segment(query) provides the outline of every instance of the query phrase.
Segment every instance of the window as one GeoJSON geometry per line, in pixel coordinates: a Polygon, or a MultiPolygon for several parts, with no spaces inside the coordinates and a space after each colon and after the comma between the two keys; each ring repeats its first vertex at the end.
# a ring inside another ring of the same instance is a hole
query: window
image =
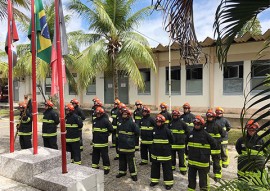
{"type": "Polygon", "coordinates": [[[202,65],[190,65],[192,66],[187,66],[186,71],[186,94],[189,95],[202,95],[202,91],[203,81],[202,82],[203,74],[203,70],[202,65]]]}
{"type": "MultiPolygon", "coordinates": [[[[259,61],[253,61],[251,67],[251,88],[255,87],[257,85],[265,80],[266,76],[266,74],[270,74],[270,60],[261,60],[259,61]]],[[[261,86],[252,91],[259,92],[257,91],[262,91],[270,87],[267,86],[261,86]]]]}
{"type": "Polygon", "coordinates": [[[87,87],[86,91],[86,95],[96,95],[96,78],[94,78],[89,86],[87,87]]]}
{"type": "MultiPolygon", "coordinates": [[[[76,91],[73,89],[76,87],[72,86],[73,85],[69,83],[69,95],[76,95],[76,91]]],[[[72,73],[72,75],[76,80],[77,74],[77,73],[72,73]]]]}
{"type": "Polygon", "coordinates": [[[46,95],[50,95],[51,93],[51,80],[52,82],[51,76],[47,76],[49,77],[46,77],[45,82],[45,93],[46,95]]]}
{"type": "Polygon", "coordinates": [[[138,94],[151,94],[151,74],[150,69],[140,69],[140,72],[144,82],[145,86],[145,88],[143,89],[138,89],[138,94]]]}
{"type": "MultiPolygon", "coordinates": [[[[175,66],[177,67],[171,67],[171,94],[180,94],[181,92],[181,80],[180,82],[181,76],[181,70],[180,66],[175,66]]],[[[169,92],[169,69],[170,68],[166,67],[166,94],[170,93],[169,92]]]]}
{"type": "Polygon", "coordinates": [[[239,62],[230,62],[224,67],[223,74],[223,94],[232,95],[236,95],[243,94],[243,62],[241,61],[239,62]]]}

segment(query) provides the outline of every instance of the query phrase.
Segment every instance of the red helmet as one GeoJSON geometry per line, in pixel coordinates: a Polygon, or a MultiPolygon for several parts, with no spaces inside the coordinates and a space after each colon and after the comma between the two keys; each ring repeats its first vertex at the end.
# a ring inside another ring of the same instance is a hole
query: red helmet
{"type": "Polygon", "coordinates": [[[115,99],[114,102],[114,104],[119,105],[120,104],[120,100],[119,99],[115,99]]]}
{"type": "Polygon", "coordinates": [[[254,124],[254,120],[249,120],[246,125],[246,127],[248,130],[251,129],[258,129],[259,127],[259,125],[256,121],[254,124]]]}
{"type": "Polygon", "coordinates": [[[24,102],[20,103],[19,104],[19,108],[26,108],[27,107],[26,103],[22,103],[24,102]]]}
{"type": "Polygon", "coordinates": [[[51,102],[53,101],[47,100],[45,104],[46,107],[46,105],[52,107],[55,105],[51,102]]]}
{"type": "Polygon", "coordinates": [[[160,108],[167,108],[169,106],[164,102],[163,101],[160,105],[160,108]]]}
{"type": "Polygon", "coordinates": [[[79,101],[78,100],[74,98],[74,99],[71,100],[70,103],[79,105],[79,101]]]}
{"type": "Polygon", "coordinates": [[[101,107],[97,107],[95,110],[96,115],[97,114],[101,114],[101,115],[105,113],[104,109],[101,107]]]}
{"type": "Polygon", "coordinates": [[[144,106],[142,110],[142,112],[146,112],[146,113],[150,114],[151,111],[149,107],[144,106]]]}
{"type": "Polygon", "coordinates": [[[172,112],[172,116],[176,116],[180,117],[180,111],[176,110],[173,110],[172,112]]]}
{"type": "Polygon", "coordinates": [[[70,111],[74,111],[74,106],[73,105],[69,103],[69,104],[66,105],[65,109],[70,111]]]}
{"type": "Polygon", "coordinates": [[[210,109],[209,108],[206,114],[207,119],[209,117],[210,118],[211,117],[215,117],[217,115],[210,109]]]}
{"type": "Polygon", "coordinates": [[[194,124],[197,124],[204,125],[205,123],[204,119],[200,116],[196,116],[194,120],[193,121],[194,124]]]}
{"type": "Polygon", "coordinates": [[[122,110],[122,114],[125,113],[127,113],[128,116],[131,116],[131,111],[127,108],[123,108],[122,110]]]}
{"type": "Polygon", "coordinates": [[[142,101],[138,100],[135,102],[135,105],[142,105],[142,101]]]}
{"type": "Polygon", "coordinates": [[[100,98],[95,97],[91,100],[94,102],[94,103],[101,100],[98,99],[100,98]]]}
{"type": "Polygon", "coordinates": [[[166,120],[164,116],[160,114],[158,114],[155,119],[157,123],[158,122],[164,123],[166,120]]]}
{"type": "Polygon", "coordinates": [[[223,114],[224,113],[224,109],[221,107],[216,107],[216,109],[215,113],[218,114],[223,114]]]}
{"type": "Polygon", "coordinates": [[[118,106],[118,107],[120,110],[126,108],[126,105],[124,103],[120,103],[118,106]]]}
{"type": "Polygon", "coordinates": [[[99,100],[95,102],[94,105],[100,107],[103,105],[101,101],[99,100]]]}
{"type": "Polygon", "coordinates": [[[189,103],[187,102],[183,104],[183,108],[186,109],[190,109],[191,107],[189,103]]]}

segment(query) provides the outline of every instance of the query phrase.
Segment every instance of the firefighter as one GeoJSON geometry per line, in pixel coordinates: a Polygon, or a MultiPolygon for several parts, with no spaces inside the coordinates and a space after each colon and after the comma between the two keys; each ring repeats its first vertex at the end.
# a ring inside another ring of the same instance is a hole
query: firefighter
{"type": "Polygon", "coordinates": [[[135,154],[135,142],[136,136],[140,136],[140,131],[138,127],[133,121],[131,117],[131,113],[129,109],[123,109],[122,112],[122,118],[121,122],[118,123],[117,131],[118,137],[118,141],[119,161],[119,174],[115,178],[119,178],[126,175],[127,167],[128,164],[130,174],[133,181],[137,181],[137,173],[134,152],[135,154]]]}
{"type": "Polygon", "coordinates": [[[93,105],[90,111],[91,118],[91,122],[93,122],[93,121],[95,110],[97,106],[96,107],[96,102],[99,102],[100,101],[99,98],[95,97],[92,99],[93,105]]]}
{"type": "Polygon", "coordinates": [[[92,163],[92,167],[98,169],[99,169],[99,166],[100,154],[103,162],[104,174],[108,174],[110,170],[110,162],[108,152],[108,138],[111,132],[113,132],[113,128],[111,122],[104,116],[105,112],[103,108],[99,107],[95,109],[95,113],[96,117],[93,122],[93,146],[92,163]]]}
{"type": "Polygon", "coordinates": [[[176,152],[178,155],[179,159],[179,163],[180,173],[183,175],[185,175],[187,171],[186,161],[185,152],[186,143],[187,137],[189,133],[188,128],[185,122],[183,122],[180,118],[180,112],[177,110],[173,110],[172,113],[172,120],[170,124],[169,123],[169,128],[173,134],[174,138],[174,143],[173,143],[171,148],[172,150],[172,170],[175,170],[176,166],[176,152]]]}
{"type": "Polygon", "coordinates": [[[163,115],[159,114],[155,117],[156,123],[155,127],[153,131],[153,137],[152,152],[151,156],[152,160],[151,171],[151,181],[150,186],[152,187],[158,184],[160,177],[160,165],[162,165],[163,173],[163,177],[165,185],[166,190],[170,190],[173,186],[173,178],[172,165],[171,158],[172,160],[171,151],[171,146],[173,143],[173,136],[171,132],[165,125],[166,118],[163,115]]]}
{"type": "Polygon", "coordinates": [[[187,125],[189,129],[189,133],[190,132],[192,131],[194,126],[193,125],[193,120],[195,119],[195,115],[191,113],[191,107],[189,103],[184,103],[183,106],[183,111],[184,113],[180,116],[181,120],[183,120],[187,125]]]}
{"type": "Polygon", "coordinates": [[[154,125],[155,127],[155,122],[154,118],[150,116],[150,112],[151,112],[150,108],[146,107],[143,107],[142,113],[143,117],[140,122],[139,125],[139,127],[141,131],[141,142],[140,146],[141,162],[140,161],[139,165],[144,165],[148,164],[148,154],[149,152],[149,156],[151,162],[151,149],[153,141],[153,136],[152,138],[153,131],[154,125]]]}
{"type": "Polygon", "coordinates": [[[59,117],[58,113],[53,110],[53,108],[54,104],[49,100],[47,100],[45,104],[45,110],[43,114],[42,135],[43,139],[44,147],[46,147],[54,149],[58,149],[57,140],[57,126],[59,123],[59,117]]]}
{"type": "Polygon", "coordinates": [[[229,132],[231,128],[231,124],[230,123],[227,119],[223,117],[224,111],[224,109],[220,107],[217,107],[215,112],[216,114],[216,123],[223,128],[226,132],[226,134],[221,143],[221,152],[222,166],[223,168],[227,168],[229,164],[230,160],[229,159],[227,146],[228,142],[228,132],[229,132]]]}
{"type": "Polygon", "coordinates": [[[66,148],[68,152],[71,152],[71,161],[75,164],[81,164],[81,160],[80,141],[80,130],[78,129],[81,129],[83,125],[82,119],[77,115],[75,113],[75,109],[73,105],[69,103],[70,104],[67,104],[65,108],[66,110],[66,115],[65,119],[66,127],[66,148]]]}
{"type": "Polygon", "coordinates": [[[171,120],[171,114],[167,111],[168,105],[164,102],[163,101],[160,105],[161,111],[159,114],[163,115],[165,118],[165,122],[164,124],[167,128],[171,120]]]}
{"type": "Polygon", "coordinates": [[[222,139],[224,136],[225,138],[226,132],[222,127],[217,124],[215,120],[216,114],[210,109],[209,109],[206,114],[207,122],[206,120],[205,128],[204,128],[216,141],[217,145],[217,149],[215,150],[211,150],[211,154],[213,163],[213,168],[214,178],[215,182],[219,182],[222,177],[221,158],[221,149],[220,151],[222,139]]]}
{"type": "Polygon", "coordinates": [[[117,120],[117,114],[119,110],[118,105],[120,104],[120,100],[119,99],[115,99],[114,102],[114,107],[111,111],[112,122],[113,128],[114,129],[112,133],[112,144],[111,148],[115,148],[116,146],[116,136],[117,120]]]}
{"type": "MultiPolygon", "coordinates": [[[[142,116],[142,111],[143,107],[142,106],[142,102],[139,100],[138,99],[135,103],[136,108],[133,114],[133,118],[134,118],[136,124],[139,126],[140,120],[141,120],[143,115],[142,116]]],[[[139,137],[137,137],[136,140],[135,146],[135,150],[138,151],[139,149],[139,137]]]]}
{"type": "Polygon", "coordinates": [[[32,135],[32,114],[27,111],[27,106],[25,103],[21,103],[19,104],[20,116],[20,124],[17,125],[17,127],[21,149],[25,149],[32,148],[32,141],[31,143],[32,135]]]}
{"type": "MultiPolygon", "coordinates": [[[[75,114],[77,114],[80,118],[81,116],[81,118],[83,122],[86,118],[85,115],[83,111],[79,106],[79,101],[75,98],[70,101],[70,102],[74,107],[75,111],[74,109],[75,114]]],[[[82,134],[82,130],[83,126],[80,130],[79,128],[80,132],[80,150],[83,151],[83,141],[82,134]]]]}
{"type": "Polygon", "coordinates": [[[258,177],[258,181],[261,177],[261,172],[262,172],[266,174],[268,173],[264,170],[264,165],[266,157],[264,152],[266,152],[267,151],[261,149],[264,143],[263,139],[257,139],[260,137],[257,135],[257,131],[259,128],[259,124],[253,120],[249,120],[246,125],[245,127],[247,130],[247,134],[237,140],[236,145],[236,150],[240,156],[238,158],[238,170],[237,174],[240,179],[244,177],[245,176],[258,177]]]}
{"type": "Polygon", "coordinates": [[[194,127],[194,128],[192,132],[190,132],[188,139],[188,145],[189,155],[188,164],[189,168],[188,173],[188,191],[191,191],[196,189],[196,181],[197,171],[199,175],[199,182],[200,190],[208,190],[210,189],[208,183],[208,176],[210,164],[210,158],[211,150],[215,150],[217,148],[216,141],[215,139],[204,130],[205,121],[204,120],[201,116],[196,116],[194,120],[193,119],[194,127]]]}

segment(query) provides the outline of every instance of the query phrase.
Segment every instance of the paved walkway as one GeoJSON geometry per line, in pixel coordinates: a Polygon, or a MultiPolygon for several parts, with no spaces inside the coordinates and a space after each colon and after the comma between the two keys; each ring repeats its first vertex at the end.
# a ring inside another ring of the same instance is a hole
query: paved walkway
{"type": "MultiPolygon", "coordinates": [[[[160,184],[153,188],[149,187],[150,181],[150,165],[140,166],[138,165],[140,161],[140,156],[139,152],[136,152],[136,161],[138,172],[138,182],[133,182],[130,178],[129,174],[126,176],[119,179],[115,177],[118,172],[118,161],[112,160],[115,156],[115,148],[109,149],[109,153],[111,162],[111,172],[107,175],[105,175],[105,190],[114,191],[146,191],[151,190],[156,191],[165,190],[163,183],[162,178],[161,179],[160,184]]],[[[90,152],[93,150],[90,146],[91,130],[91,125],[88,120],[85,124],[83,134],[85,148],[82,154],[82,165],[91,167],[91,159],[90,152]]],[[[0,120],[0,133],[0,154],[3,153],[9,152],[9,124],[8,120],[0,120]]],[[[236,152],[233,146],[229,146],[229,150],[231,162],[229,168],[223,170],[223,178],[227,180],[231,179],[236,177],[236,172],[237,168],[236,161],[236,152]]],[[[21,184],[18,184],[11,180],[0,177],[0,190],[36,190],[21,184]]],[[[172,191],[187,190],[187,176],[188,175],[184,176],[179,173],[179,168],[174,173],[174,181],[175,181],[172,191]]],[[[19,144],[17,138],[15,146],[15,150],[20,150],[19,144]]],[[[214,181],[210,178],[211,186],[215,186],[216,185],[214,181]]],[[[39,135],[39,145],[43,145],[42,139],[39,135]]],[[[39,129],[38,133],[41,134],[41,124],[39,124],[39,129]]],[[[60,133],[58,133],[58,142],[60,139],[60,133]]],[[[213,176],[212,172],[209,176],[213,176]]],[[[59,141],[59,147],[61,145],[59,141]]],[[[100,164],[102,165],[101,160],[100,164]]]]}

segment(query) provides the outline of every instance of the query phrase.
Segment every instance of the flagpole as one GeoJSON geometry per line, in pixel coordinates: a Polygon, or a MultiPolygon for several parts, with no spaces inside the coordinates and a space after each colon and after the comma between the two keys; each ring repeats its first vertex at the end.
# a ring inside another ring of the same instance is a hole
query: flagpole
{"type": "Polygon", "coordinates": [[[59,94],[60,104],[60,119],[61,135],[62,155],[62,174],[67,173],[67,168],[66,149],[66,131],[64,113],[64,103],[63,86],[63,82],[62,63],[62,54],[60,36],[59,9],[59,0],[55,0],[55,18],[56,32],[55,30],[56,36],[56,41],[57,55],[57,59],[58,77],[59,94]]]}
{"type": "Polygon", "coordinates": [[[38,154],[38,143],[37,124],[37,109],[36,90],[36,42],[35,19],[36,21],[35,14],[35,0],[31,0],[31,22],[32,26],[31,30],[31,34],[32,60],[32,109],[33,129],[33,154],[38,154]]]}
{"type": "Polygon", "coordinates": [[[8,88],[10,112],[10,153],[14,152],[14,114],[13,97],[13,70],[13,63],[11,46],[12,36],[12,21],[13,17],[12,8],[12,4],[11,0],[8,0],[8,44],[8,66],[9,70],[8,77],[8,88]]]}

